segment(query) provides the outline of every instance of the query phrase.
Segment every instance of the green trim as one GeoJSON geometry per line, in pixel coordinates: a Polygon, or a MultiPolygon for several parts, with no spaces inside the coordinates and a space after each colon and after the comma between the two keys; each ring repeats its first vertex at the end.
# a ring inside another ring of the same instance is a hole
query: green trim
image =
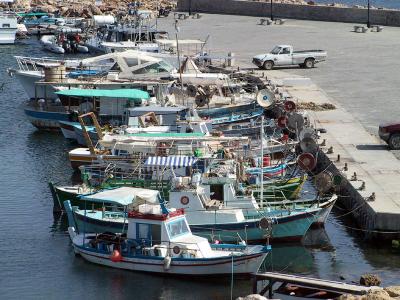
{"type": "Polygon", "coordinates": [[[141,90],[135,89],[116,89],[112,90],[98,89],[70,89],[68,90],[64,90],[56,92],[56,94],[65,96],[84,97],[98,97],[115,98],[138,99],[150,99],[149,93],[141,90]]]}

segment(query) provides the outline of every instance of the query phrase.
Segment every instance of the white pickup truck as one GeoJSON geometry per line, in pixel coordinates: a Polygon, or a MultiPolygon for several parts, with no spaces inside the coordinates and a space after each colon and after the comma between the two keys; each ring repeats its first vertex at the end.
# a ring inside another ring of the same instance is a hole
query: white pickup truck
{"type": "Polygon", "coordinates": [[[309,68],[313,68],[316,63],[326,60],[327,52],[323,50],[293,51],[293,47],[289,45],[279,45],[274,47],[270,53],[257,55],[253,58],[252,62],[259,67],[267,70],[271,70],[275,66],[285,66],[298,65],[301,67],[309,68]]]}

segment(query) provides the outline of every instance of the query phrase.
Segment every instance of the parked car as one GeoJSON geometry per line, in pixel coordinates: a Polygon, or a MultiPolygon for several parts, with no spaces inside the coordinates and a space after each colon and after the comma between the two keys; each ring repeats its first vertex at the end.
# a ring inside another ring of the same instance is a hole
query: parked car
{"type": "Polygon", "coordinates": [[[379,135],[381,139],[388,143],[390,149],[395,150],[399,150],[400,148],[400,123],[387,123],[385,124],[381,124],[379,127],[379,135]]]}
{"type": "Polygon", "coordinates": [[[301,67],[309,68],[313,68],[316,63],[326,60],[327,52],[323,50],[313,50],[293,51],[293,47],[289,45],[279,45],[274,47],[270,53],[257,55],[254,57],[252,62],[257,66],[266,70],[270,70],[276,66],[287,66],[298,65],[301,67]]]}

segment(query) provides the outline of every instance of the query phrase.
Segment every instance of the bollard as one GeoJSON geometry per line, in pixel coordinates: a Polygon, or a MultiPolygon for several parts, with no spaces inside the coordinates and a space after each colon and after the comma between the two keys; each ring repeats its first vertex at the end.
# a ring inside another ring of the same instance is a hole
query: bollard
{"type": "Polygon", "coordinates": [[[351,181],[357,181],[357,175],[355,171],[350,180],[351,181]]]}
{"type": "Polygon", "coordinates": [[[323,139],[323,141],[320,146],[326,146],[326,139],[323,139]]]}
{"type": "Polygon", "coordinates": [[[375,201],[376,197],[375,192],[371,192],[373,193],[368,197],[367,201],[375,201]]]}
{"type": "Polygon", "coordinates": [[[346,162],[344,166],[344,171],[348,171],[348,165],[346,162]]]}
{"type": "Polygon", "coordinates": [[[337,162],[340,162],[340,154],[338,154],[337,157],[337,162]]]}
{"type": "Polygon", "coordinates": [[[334,153],[333,148],[333,146],[329,147],[329,148],[327,152],[327,154],[331,154],[334,153]]]}
{"type": "Polygon", "coordinates": [[[362,184],[359,189],[360,191],[365,190],[366,186],[365,181],[363,181],[362,184]]]}

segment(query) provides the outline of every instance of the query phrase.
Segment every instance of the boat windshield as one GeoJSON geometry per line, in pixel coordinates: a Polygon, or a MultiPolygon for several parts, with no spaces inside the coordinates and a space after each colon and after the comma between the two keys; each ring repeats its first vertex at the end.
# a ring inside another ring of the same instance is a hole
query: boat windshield
{"type": "Polygon", "coordinates": [[[166,225],[170,239],[190,233],[190,231],[186,223],[184,218],[180,218],[180,219],[169,222],[166,225]]]}
{"type": "Polygon", "coordinates": [[[279,54],[279,53],[281,49],[281,47],[277,46],[273,48],[271,52],[271,54],[279,54]]]}

